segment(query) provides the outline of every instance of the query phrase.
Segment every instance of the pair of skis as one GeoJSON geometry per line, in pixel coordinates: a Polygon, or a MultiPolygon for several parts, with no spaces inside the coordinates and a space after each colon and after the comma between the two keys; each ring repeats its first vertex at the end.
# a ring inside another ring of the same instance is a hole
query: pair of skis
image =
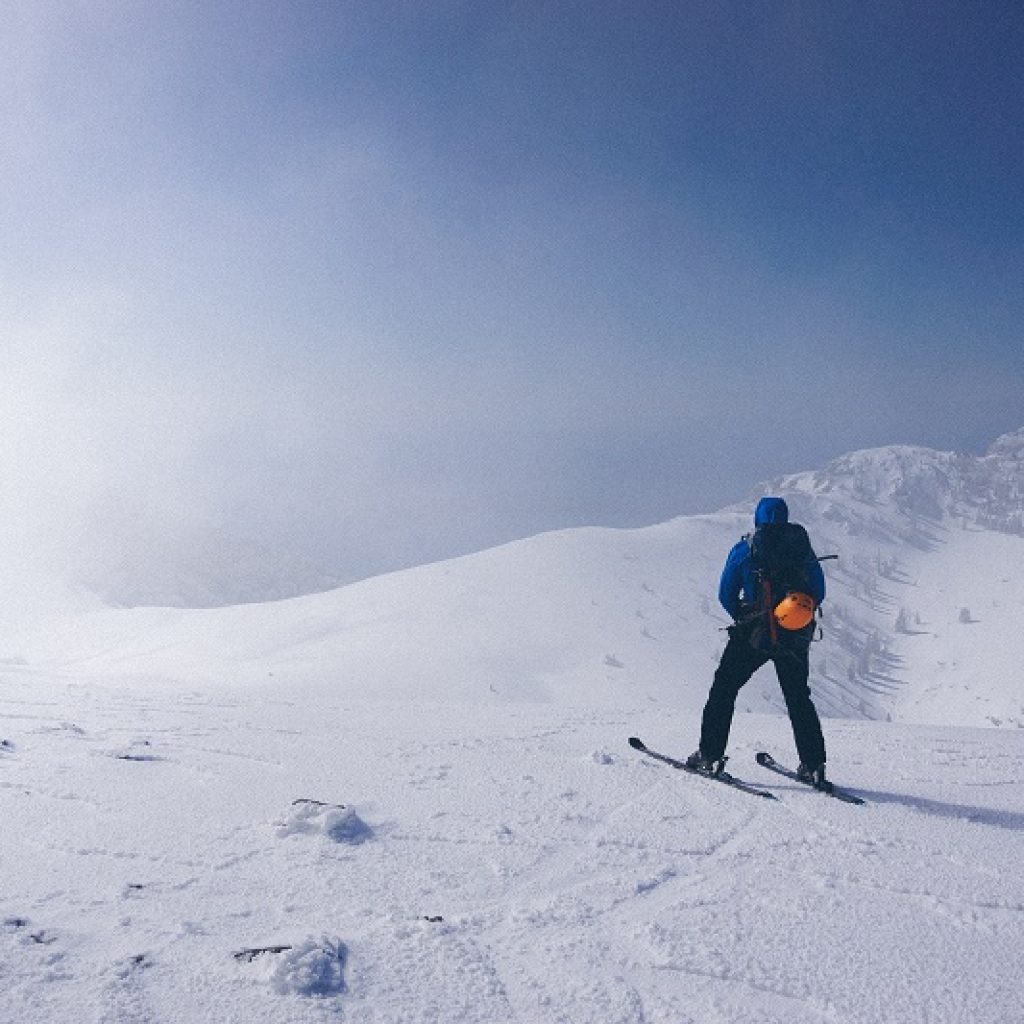
{"type": "MultiPolygon", "coordinates": [[[[711,774],[689,766],[683,761],[650,749],[637,737],[630,737],[628,741],[631,747],[646,755],[683,771],[709,779],[764,799],[776,800],[777,796],[773,792],[758,787],[724,771],[711,774]]],[[[756,756],[756,760],[759,765],[787,778],[799,782],[844,802],[860,805],[865,804],[864,800],[827,782],[822,786],[816,786],[808,780],[802,778],[793,770],[779,763],[767,752],[759,752],[756,756]]]]}

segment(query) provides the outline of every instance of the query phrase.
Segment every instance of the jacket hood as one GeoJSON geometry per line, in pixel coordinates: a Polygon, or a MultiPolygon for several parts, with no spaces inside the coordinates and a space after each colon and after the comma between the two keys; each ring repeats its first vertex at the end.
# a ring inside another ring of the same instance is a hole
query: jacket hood
{"type": "Polygon", "coordinates": [[[755,527],[770,524],[787,524],[789,519],[788,506],[782,498],[774,497],[763,497],[756,507],[754,518],[755,527]]]}

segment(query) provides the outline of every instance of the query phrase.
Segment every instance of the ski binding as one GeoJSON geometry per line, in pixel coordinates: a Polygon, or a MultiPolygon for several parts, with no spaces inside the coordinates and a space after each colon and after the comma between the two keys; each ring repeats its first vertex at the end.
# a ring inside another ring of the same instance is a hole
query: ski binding
{"type": "Polygon", "coordinates": [[[724,771],[720,771],[715,774],[710,774],[689,766],[683,761],[650,749],[637,737],[631,737],[627,740],[632,748],[648,756],[685,772],[713,781],[719,782],[746,793],[766,799],[773,800],[777,799],[774,793],[757,787],[724,771]]]}
{"type": "Polygon", "coordinates": [[[816,786],[811,782],[800,777],[797,772],[779,763],[768,752],[760,752],[756,754],[756,762],[763,767],[792,780],[824,793],[841,801],[857,805],[866,804],[863,799],[851,793],[837,787],[827,780],[822,787],[816,786]]]}

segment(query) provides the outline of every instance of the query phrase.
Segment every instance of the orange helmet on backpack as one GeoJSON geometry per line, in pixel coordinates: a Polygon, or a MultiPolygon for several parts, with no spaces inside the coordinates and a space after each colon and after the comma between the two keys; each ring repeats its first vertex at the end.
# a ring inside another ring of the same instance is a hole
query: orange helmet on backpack
{"type": "Polygon", "coordinates": [[[776,620],[781,627],[788,630],[801,630],[813,621],[815,610],[815,602],[810,596],[804,593],[794,591],[787,594],[774,608],[774,615],[776,620]]]}

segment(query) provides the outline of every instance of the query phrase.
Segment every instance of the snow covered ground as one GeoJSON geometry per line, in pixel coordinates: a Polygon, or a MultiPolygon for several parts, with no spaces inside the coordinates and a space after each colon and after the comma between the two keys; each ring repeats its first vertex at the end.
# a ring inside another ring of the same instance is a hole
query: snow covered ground
{"type": "Polygon", "coordinates": [[[775,482],[830,563],[824,641],[812,651],[812,689],[825,718],[831,775],[868,801],[851,807],[770,774],[753,762],[760,748],[792,764],[792,741],[770,670],[744,690],[729,752],[735,773],[778,793],[772,803],[670,769],[630,750],[628,735],[677,756],[695,747],[700,709],[723,641],[715,588],[723,555],[750,524],[750,506],[638,530],[570,530],[284,602],[204,609],[107,607],[85,593],[23,574],[0,592],[0,1024],[169,1024],[342,1021],[555,1024],[1020,1024],[1024,1019],[1024,798],[1021,608],[1024,603],[1024,431],[975,459],[900,447],[852,455],[819,472],[775,482]]]}
{"type": "Polygon", "coordinates": [[[764,714],[738,715],[731,752],[736,773],[773,788],[781,800],[772,804],[654,763],[627,748],[630,733],[681,754],[694,745],[695,714],[644,703],[621,709],[534,704],[392,704],[290,695],[271,685],[156,691],[146,682],[78,685],[16,670],[5,675],[0,703],[0,865],[0,1018],[4,1023],[295,1022],[661,1022],[665,1024],[1018,1023],[1024,994],[1024,879],[1020,871],[1024,747],[1019,730],[918,727],[863,721],[826,722],[833,775],[869,801],[865,808],[845,805],[765,772],[752,759],[761,747],[792,761],[787,722],[764,714]]]}

